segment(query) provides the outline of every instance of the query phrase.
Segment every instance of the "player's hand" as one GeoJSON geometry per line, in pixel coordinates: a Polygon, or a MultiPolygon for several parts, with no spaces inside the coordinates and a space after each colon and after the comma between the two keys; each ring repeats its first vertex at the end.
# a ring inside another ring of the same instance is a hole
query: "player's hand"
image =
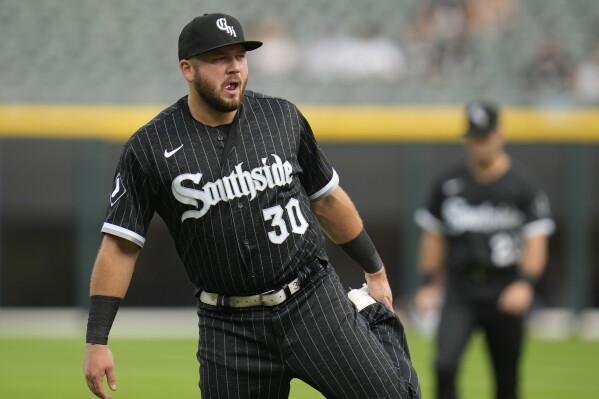
{"type": "Polygon", "coordinates": [[[439,285],[435,284],[427,284],[418,289],[414,298],[414,304],[417,310],[420,312],[426,313],[438,310],[441,306],[442,300],[442,289],[439,285]]]}
{"type": "Polygon", "coordinates": [[[377,301],[381,303],[387,307],[390,311],[394,312],[392,305],[393,301],[391,289],[387,277],[386,272],[384,267],[376,273],[365,273],[365,276],[368,287],[369,294],[377,301]]]}
{"type": "Polygon", "coordinates": [[[531,305],[533,299],[534,293],[533,287],[528,283],[524,281],[514,281],[505,288],[498,299],[498,307],[500,311],[511,314],[516,316],[520,316],[527,312],[531,305]]]}
{"type": "Polygon", "coordinates": [[[106,375],[108,385],[113,392],[117,389],[113,355],[107,345],[87,344],[86,345],[83,370],[87,384],[91,392],[99,398],[106,399],[111,399],[111,396],[106,393],[103,382],[104,376],[106,375]]]}

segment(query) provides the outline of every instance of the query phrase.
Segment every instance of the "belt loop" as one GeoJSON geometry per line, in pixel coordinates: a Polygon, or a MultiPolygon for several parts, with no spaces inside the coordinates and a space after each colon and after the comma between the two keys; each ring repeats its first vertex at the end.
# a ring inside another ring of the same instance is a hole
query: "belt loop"
{"type": "Polygon", "coordinates": [[[306,267],[303,267],[299,269],[297,273],[297,277],[299,278],[300,282],[303,282],[306,276],[304,269],[306,267]]]}
{"type": "Polygon", "coordinates": [[[321,263],[320,258],[316,257],[315,260],[304,266],[300,269],[297,273],[301,286],[304,286],[310,276],[320,271],[323,267],[321,263]]]}
{"type": "Polygon", "coordinates": [[[313,269],[314,272],[318,272],[321,270],[326,269],[327,266],[328,268],[329,263],[328,261],[317,257],[315,262],[312,263],[313,269]]]}

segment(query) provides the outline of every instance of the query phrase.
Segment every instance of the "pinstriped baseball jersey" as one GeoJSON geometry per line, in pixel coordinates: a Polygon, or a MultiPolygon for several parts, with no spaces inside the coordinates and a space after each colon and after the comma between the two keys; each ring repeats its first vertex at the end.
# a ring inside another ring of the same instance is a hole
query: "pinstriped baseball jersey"
{"type": "Polygon", "coordinates": [[[247,91],[232,125],[213,127],[202,124],[191,117],[186,95],[137,131],[124,146],[117,168],[106,217],[102,232],[122,237],[143,247],[148,226],[155,212],[159,214],[167,226],[190,279],[198,289],[233,295],[248,295],[281,286],[304,265],[318,256],[325,257],[323,248],[324,238],[317,222],[310,209],[310,202],[328,195],[338,184],[338,176],[318,146],[310,126],[296,106],[285,100],[247,91]]]}
{"type": "Polygon", "coordinates": [[[490,270],[515,270],[520,258],[522,241],[526,238],[537,235],[550,235],[554,229],[554,223],[551,216],[549,200],[530,170],[523,165],[513,160],[509,170],[497,180],[487,184],[481,184],[474,179],[466,166],[461,165],[441,178],[435,185],[433,194],[426,208],[419,209],[416,214],[416,221],[423,229],[435,232],[442,232],[450,239],[446,263],[450,271],[467,271],[472,268],[486,268],[490,270]]]}

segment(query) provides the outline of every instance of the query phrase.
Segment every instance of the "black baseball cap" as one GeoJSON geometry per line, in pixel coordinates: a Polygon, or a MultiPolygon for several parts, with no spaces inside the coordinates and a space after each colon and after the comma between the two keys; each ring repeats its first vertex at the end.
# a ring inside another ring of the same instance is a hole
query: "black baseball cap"
{"type": "Polygon", "coordinates": [[[244,37],[242,26],[238,20],[230,15],[219,13],[212,13],[196,17],[183,28],[179,37],[178,46],[178,54],[179,60],[187,59],[199,54],[222,47],[235,44],[241,44],[249,51],[253,50],[263,45],[261,41],[246,41],[244,37]]]}
{"type": "Polygon", "coordinates": [[[499,116],[499,109],[497,105],[488,101],[475,101],[470,103],[466,107],[466,112],[468,124],[468,128],[464,136],[468,137],[477,136],[484,136],[491,133],[497,129],[499,116]]]}

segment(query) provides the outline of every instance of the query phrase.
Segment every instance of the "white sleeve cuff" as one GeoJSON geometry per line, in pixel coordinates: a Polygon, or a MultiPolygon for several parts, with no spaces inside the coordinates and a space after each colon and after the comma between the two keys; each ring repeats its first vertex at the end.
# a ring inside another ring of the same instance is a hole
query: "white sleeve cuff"
{"type": "Polygon", "coordinates": [[[444,227],[441,221],[431,214],[426,208],[420,208],[415,211],[414,217],[415,221],[419,227],[429,232],[439,234],[444,234],[444,227]]]}
{"type": "Polygon", "coordinates": [[[138,234],[134,232],[119,226],[112,224],[108,223],[104,223],[101,230],[102,232],[123,238],[133,242],[141,248],[142,248],[145,242],[145,238],[138,234]]]}
{"type": "Polygon", "coordinates": [[[321,199],[327,196],[338,186],[339,182],[339,177],[336,171],[334,169],[333,171],[333,175],[331,179],[327,185],[322,188],[315,193],[310,196],[309,199],[311,201],[316,201],[321,199]]]}
{"type": "Polygon", "coordinates": [[[555,231],[555,225],[554,220],[547,218],[534,221],[525,225],[522,230],[522,234],[524,238],[529,238],[539,236],[549,236],[555,231]]]}

